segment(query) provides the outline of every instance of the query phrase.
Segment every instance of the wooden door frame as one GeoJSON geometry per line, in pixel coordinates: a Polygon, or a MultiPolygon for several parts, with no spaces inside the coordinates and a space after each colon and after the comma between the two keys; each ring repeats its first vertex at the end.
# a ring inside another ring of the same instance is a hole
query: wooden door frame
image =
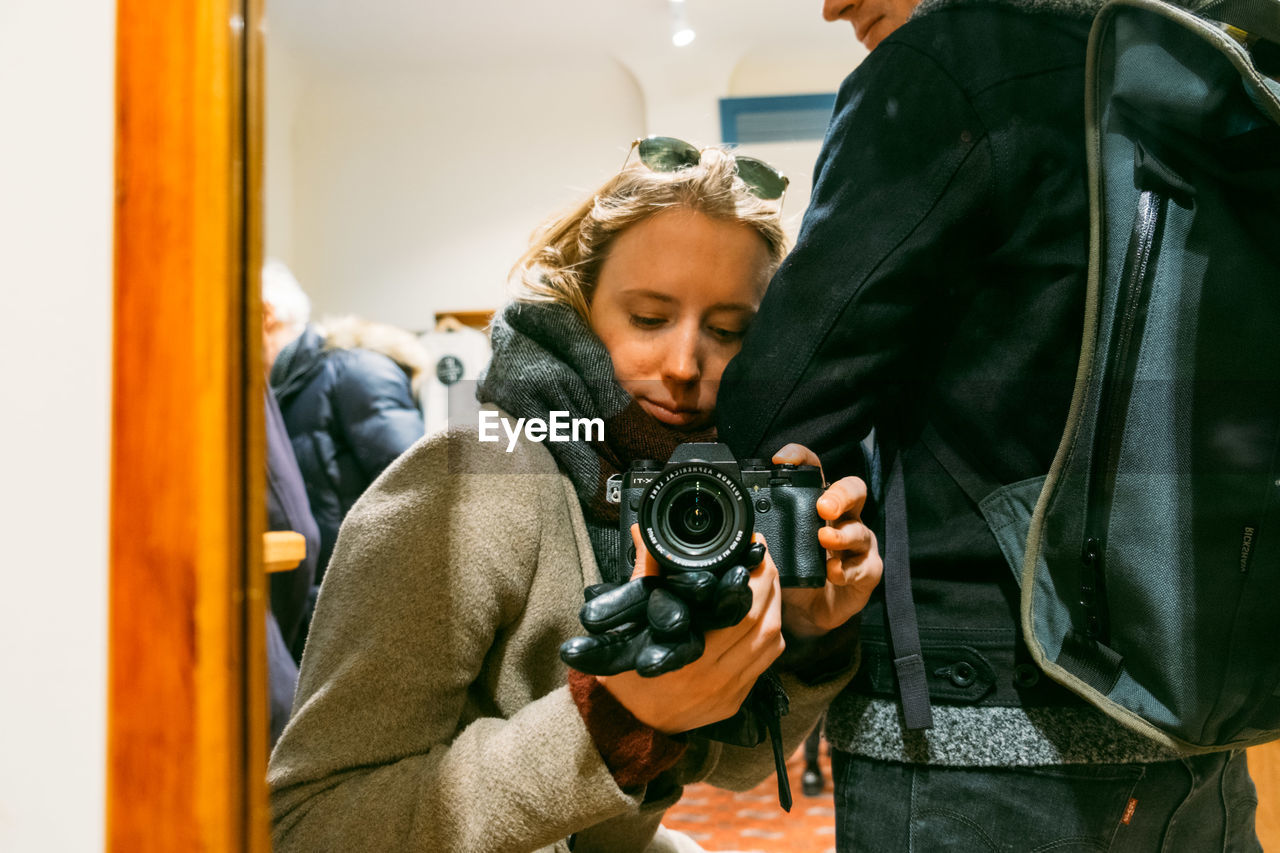
{"type": "Polygon", "coordinates": [[[259,0],[117,0],[113,407],[110,545],[106,846],[109,851],[266,850],[264,588],[259,547],[263,527],[265,455],[262,422],[261,330],[257,271],[260,267],[261,14],[259,0]]]}

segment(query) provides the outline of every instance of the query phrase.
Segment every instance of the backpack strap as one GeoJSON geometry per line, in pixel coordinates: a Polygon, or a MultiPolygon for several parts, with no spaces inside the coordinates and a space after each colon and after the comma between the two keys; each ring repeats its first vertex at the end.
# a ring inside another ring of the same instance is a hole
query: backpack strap
{"type": "Polygon", "coordinates": [[[901,450],[894,444],[886,454],[892,461],[885,492],[885,531],[884,602],[905,725],[906,729],[924,729],[933,726],[927,679],[911,587],[906,499],[901,450]]]}

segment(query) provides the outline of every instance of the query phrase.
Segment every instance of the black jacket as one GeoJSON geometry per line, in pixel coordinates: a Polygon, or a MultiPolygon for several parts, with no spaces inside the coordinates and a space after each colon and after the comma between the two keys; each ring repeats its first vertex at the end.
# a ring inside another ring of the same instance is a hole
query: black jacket
{"type": "Polygon", "coordinates": [[[266,643],[268,667],[270,744],[274,746],[290,716],[293,696],[296,690],[302,635],[308,611],[319,550],[319,531],[310,510],[305,488],[279,408],[270,390],[265,393],[264,417],[267,441],[267,489],[268,529],[272,531],[294,531],[305,538],[306,552],[299,565],[290,570],[273,573],[270,577],[270,610],[267,615],[266,643]],[[298,649],[296,654],[290,649],[294,644],[298,649]]]}
{"type": "MultiPolygon", "coordinates": [[[[1079,352],[1086,277],[1088,228],[1083,119],[1084,65],[1088,20],[987,4],[940,9],[908,22],[873,51],[841,87],[833,120],[816,167],[814,194],[795,249],[780,268],[737,357],[726,370],[719,399],[720,433],[739,455],[765,456],[790,440],[807,444],[823,458],[828,479],[863,471],[859,441],[872,427],[903,442],[913,582],[923,634],[999,637],[1012,653],[1017,636],[1019,589],[978,510],[918,440],[923,425],[932,424],[948,445],[989,478],[1006,484],[1047,472],[1067,416],[1079,352]]],[[[882,618],[878,596],[864,616],[864,636],[874,637],[882,618]]]]}
{"type": "Polygon", "coordinates": [[[386,467],[424,434],[423,418],[414,401],[409,374],[388,356],[366,349],[327,350],[319,333],[309,326],[301,336],[283,349],[272,366],[270,383],[278,401],[306,487],[311,510],[320,531],[321,543],[315,582],[318,586],[329,560],[342,521],[351,506],[386,467]]]}
{"type": "Polygon", "coordinates": [[[299,639],[317,569],[320,547],[320,533],[311,511],[304,481],[281,412],[273,394],[268,390],[265,396],[264,418],[267,435],[268,467],[267,491],[268,529],[272,531],[293,531],[302,534],[306,543],[306,554],[298,566],[291,570],[273,573],[270,578],[270,605],[285,645],[292,648],[299,639]]]}

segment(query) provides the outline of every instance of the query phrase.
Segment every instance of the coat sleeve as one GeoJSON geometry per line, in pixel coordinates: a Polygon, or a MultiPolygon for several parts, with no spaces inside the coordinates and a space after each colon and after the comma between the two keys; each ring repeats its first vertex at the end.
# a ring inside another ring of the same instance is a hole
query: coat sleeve
{"type": "Polygon", "coordinates": [[[303,662],[293,717],[272,756],[269,773],[277,851],[520,851],[545,847],[584,827],[638,809],[645,792],[625,794],[613,782],[565,686],[532,701],[505,720],[474,687],[486,668],[496,632],[522,617],[537,563],[540,531],[538,504],[560,499],[554,477],[453,470],[462,450],[441,435],[402,457],[353,509],[342,531],[323,585],[303,662]],[[494,495],[513,494],[524,506],[495,504],[494,495]]]}
{"type": "Polygon", "coordinates": [[[820,455],[830,479],[861,470],[858,440],[900,404],[905,395],[928,393],[928,376],[947,342],[946,323],[955,301],[974,285],[965,279],[964,257],[987,250],[990,240],[992,158],[986,133],[966,96],[936,62],[909,45],[890,41],[877,48],[841,86],[832,123],[815,169],[814,191],[795,247],[775,275],[739,354],[724,373],[718,404],[719,435],[741,456],[767,456],[791,440],[805,444],[820,455]]]}
{"type": "Polygon", "coordinates": [[[369,483],[377,478],[386,467],[425,434],[424,420],[412,394],[410,379],[403,369],[389,357],[372,351],[356,349],[343,352],[343,367],[337,379],[333,394],[335,418],[346,436],[356,459],[369,483]]]}
{"type": "Polygon", "coordinates": [[[310,591],[315,579],[321,540],[319,529],[311,511],[303,477],[298,465],[289,436],[273,392],[269,388],[265,390],[264,417],[267,440],[267,487],[268,529],[273,531],[286,530],[300,533],[305,539],[305,555],[297,567],[287,571],[273,573],[270,578],[270,604],[285,646],[291,648],[296,641],[305,616],[310,591]]]}

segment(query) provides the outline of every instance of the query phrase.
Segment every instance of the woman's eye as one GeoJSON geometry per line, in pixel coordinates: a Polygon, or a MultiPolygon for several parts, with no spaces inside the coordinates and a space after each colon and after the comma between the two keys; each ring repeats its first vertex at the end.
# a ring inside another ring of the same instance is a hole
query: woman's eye
{"type": "Polygon", "coordinates": [[[631,314],[630,321],[632,325],[642,329],[655,329],[661,326],[665,321],[663,317],[657,317],[631,314]]]}
{"type": "Polygon", "coordinates": [[[710,327],[709,330],[714,337],[722,341],[731,342],[740,340],[745,335],[745,329],[732,329],[720,327],[710,327]]]}

